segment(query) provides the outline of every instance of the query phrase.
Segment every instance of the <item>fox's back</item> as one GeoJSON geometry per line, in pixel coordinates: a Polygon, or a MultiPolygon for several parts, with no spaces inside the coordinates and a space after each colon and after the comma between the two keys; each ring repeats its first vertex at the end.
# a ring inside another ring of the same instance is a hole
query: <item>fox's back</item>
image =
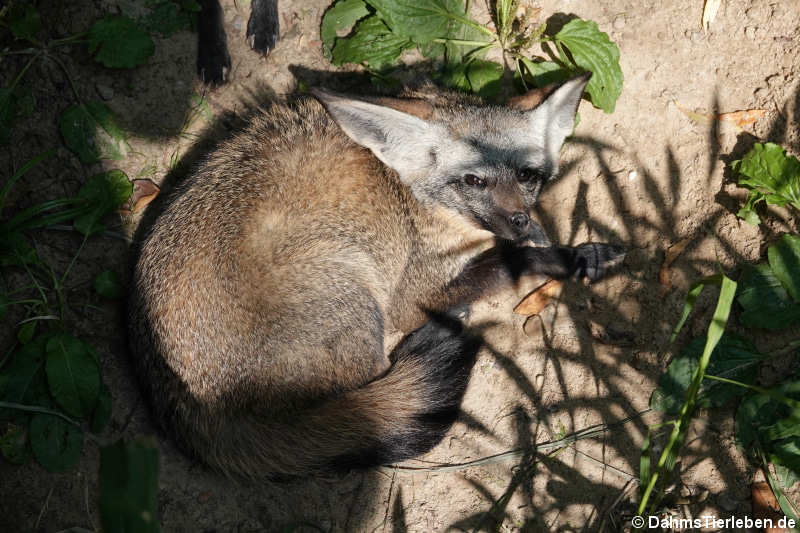
{"type": "Polygon", "coordinates": [[[215,152],[176,191],[142,243],[134,278],[134,345],[139,345],[137,365],[152,387],[172,398],[171,405],[186,398],[247,403],[247,397],[272,398],[281,406],[287,398],[313,396],[303,378],[304,348],[321,345],[348,313],[348,306],[363,307],[365,297],[376,314],[385,312],[395,283],[401,277],[414,237],[410,211],[415,209],[408,192],[369,151],[347,138],[316,101],[306,99],[292,106],[275,104],[255,119],[248,129],[215,152]],[[160,368],[163,381],[179,381],[186,390],[177,392],[152,380],[153,368],[160,368]],[[297,365],[298,380],[287,379],[286,362],[280,355],[289,349],[297,365]],[[234,390],[237,398],[220,398],[234,390]]]}

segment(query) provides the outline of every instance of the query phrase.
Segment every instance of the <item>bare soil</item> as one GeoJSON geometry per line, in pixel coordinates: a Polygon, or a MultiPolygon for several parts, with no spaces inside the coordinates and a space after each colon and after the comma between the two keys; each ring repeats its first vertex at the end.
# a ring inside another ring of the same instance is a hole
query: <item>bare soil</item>
{"type": "MultiPolygon", "coordinates": [[[[657,414],[645,413],[652,390],[673,353],[666,345],[690,284],[703,276],[760,259],[767,243],[780,233],[799,229],[795,214],[774,208],[759,229],[734,216],[746,194],[732,182],[726,163],[743,155],[756,140],[773,140],[800,154],[800,3],[726,0],[706,33],[700,28],[703,1],[537,1],[543,19],[557,12],[594,20],[619,45],[625,82],[615,113],[608,115],[582,102],[578,129],[563,151],[564,172],[542,195],[538,217],[553,239],[568,244],[608,240],[630,249],[623,268],[611,279],[589,286],[567,283],[559,300],[529,322],[511,312],[520,294],[504,294],[482,304],[472,321],[488,324],[486,345],[474,370],[461,417],[440,445],[404,467],[458,464],[559,439],[588,427],[606,427],[605,431],[555,452],[549,448],[440,472],[389,468],[331,479],[310,479],[281,484],[244,484],[219,477],[184,456],[161,436],[160,518],[165,532],[264,531],[599,531],[618,531],[634,509],[641,443],[657,414]],[[705,114],[760,108],[769,112],[742,132],[729,123],[692,120],[675,105],[705,114]],[[690,243],[667,272],[668,285],[658,281],[667,248],[685,239],[690,243]]],[[[195,78],[196,35],[187,31],[157,41],[155,57],[134,71],[110,71],[94,64],[77,45],[66,64],[85,98],[105,98],[132,137],[127,158],[86,168],[61,144],[56,118],[73,101],[63,72],[51,62],[39,62],[26,78],[37,100],[35,114],[19,124],[12,145],[0,151],[0,167],[5,177],[37,153],[58,146],[57,155],[18,184],[10,201],[20,207],[75,191],[87,175],[111,167],[158,182],[202,155],[211,143],[230,134],[257,102],[292,91],[297,83],[366,91],[323,58],[319,40],[319,21],[330,0],[280,0],[282,40],[266,59],[251,52],[243,39],[250,2],[223,0],[233,64],[230,84],[209,92],[195,78]],[[210,114],[192,107],[193,95],[204,96],[210,114]]],[[[697,516],[751,516],[750,485],[755,473],[734,443],[732,411],[701,412],[690,431],[667,508],[697,516]],[[687,505],[669,503],[681,496],[687,505]]],[[[63,474],[50,474],[35,464],[19,467],[0,462],[0,531],[58,531],[74,526],[97,529],[97,447],[88,442],[78,468],[63,474]]],[[[156,432],[130,373],[121,306],[86,295],[93,307],[76,306],[70,317],[75,330],[103,354],[103,372],[114,396],[113,419],[101,440],[156,432]]],[[[60,5],[39,2],[47,24],[58,37],[81,31],[105,13],[138,8],[122,0],[80,0],[60,5]]],[[[72,286],[86,288],[104,268],[127,271],[127,244],[122,239],[92,238],[70,277],[72,286]]],[[[40,253],[62,272],[81,239],[69,233],[45,232],[36,239],[40,253]]],[[[676,345],[704,332],[716,298],[705,294],[676,345]]],[[[793,361],[779,360],[760,377],[767,384],[782,379],[793,361]]],[[[23,65],[13,56],[0,63],[3,78],[9,80],[23,65]]],[[[784,344],[786,336],[757,339],[764,351],[784,344]]],[[[14,321],[0,331],[3,350],[12,344],[14,321]]],[[[132,236],[139,218],[123,218],[119,231],[132,236]]],[[[476,16],[488,21],[485,5],[475,5],[476,16]]]]}

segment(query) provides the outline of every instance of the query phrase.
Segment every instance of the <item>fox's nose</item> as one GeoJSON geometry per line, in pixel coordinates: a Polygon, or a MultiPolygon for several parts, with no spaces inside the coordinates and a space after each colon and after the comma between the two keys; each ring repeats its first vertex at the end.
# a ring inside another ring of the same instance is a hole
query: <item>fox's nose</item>
{"type": "Polygon", "coordinates": [[[522,212],[516,212],[511,215],[510,220],[513,226],[520,230],[525,229],[528,225],[530,221],[529,217],[526,213],[522,212]]]}

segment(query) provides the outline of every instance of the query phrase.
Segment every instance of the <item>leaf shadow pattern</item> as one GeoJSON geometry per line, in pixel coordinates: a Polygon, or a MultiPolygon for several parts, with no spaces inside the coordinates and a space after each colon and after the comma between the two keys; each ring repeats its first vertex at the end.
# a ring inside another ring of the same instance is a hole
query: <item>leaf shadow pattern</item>
{"type": "MultiPolygon", "coordinates": [[[[572,138],[601,170],[594,180],[581,180],[571,201],[562,200],[561,204],[570,203],[568,231],[561,231],[569,245],[588,234],[591,241],[608,241],[627,245],[631,248],[621,275],[607,282],[611,289],[598,292],[569,283],[559,299],[567,305],[558,305],[552,323],[567,319],[573,322],[576,349],[565,349],[554,328],[542,327],[541,350],[545,362],[536,370],[521,362],[521,353],[485,347],[486,352],[526,401],[518,407],[534,422],[526,429],[517,428],[516,444],[522,456],[508,474],[510,479],[498,497],[495,489],[468,478],[469,483],[487,500],[485,509],[450,525],[456,531],[496,531],[504,521],[515,517],[507,512],[513,494],[524,507],[520,531],[596,531],[616,508],[638,474],[641,439],[651,423],[638,416],[623,386],[635,374],[643,382],[656,383],[672,351],[666,349],[671,329],[677,319],[685,294],[682,290],[663,288],[657,278],[659,261],[670,245],[688,237],[691,241],[681,258],[671,267],[691,282],[720,269],[720,256],[726,268],[748,262],[735,240],[718,229],[739,222],[716,190],[708,194],[718,202],[694,212],[687,232],[680,200],[690,193],[697,170],[687,166],[672,146],[664,146],[665,169],[660,174],[641,162],[636,154],[585,135],[572,138]],[[577,431],[582,425],[577,415],[589,412],[609,428],[593,440],[599,453],[590,460],[600,467],[601,475],[588,475],[586,469],[569,464],[583,453],[584,445],[578,443],[549,456],[535,451],[542,430],[556,432],[554,412],[568,419],[568,427],[577,431]],[[620,171],[611,168],[610,161],[613,155],[631,158],[640,176],[642,196],[634,201],[647,203],[648,209],[638,209],[616,178],[620,171]],[[632,346],[597,341],[588,331],[595,320],[631,331],[632,346]],[[606,218],[593,213],[591,196],[601,189],[609,199],[621,227],[610,227],[606,218]],[[592,377],[594,391],[577,392],[569,383],[567,366],[582,366],[592,377]],[[554,523],[571,506],[593,507],[580,526],[554,523]],[[629,315],[621,305],[625,299],[640,303],[638,316],[629,315]],[[546,478],[546,497],[537,497],[535,478],[546,478]],[[628,425],[613,427],[621,413],[634,419],[628,425]],[[530,373],[546,374],[545,383],[537,387],[530,373]],[[703,240],[713,242],[714,256],[704,253],[703,240]],[[546,396],[559,398],[554,402],[542,399],[546,396]]],[[[742,476],[749,475],[732,446],[720,446],[720,441],[732,443],[713,422],[702,430],[694,430],[684,446],[673,480],[682,484],[682,476],[710,463],[725,487],[740,487],[742,476]]],[[[719,174],[719,162],[724,163],[723,180],[728,179],[727,164],[747,151],[756,138],[742,133],[730,153],[725,155],[716,121],[707,130],[708,155],[705,188],[711,188],[719,174]]],[[[702,295],[688,325],[678,339],[678,347],[706,329],[714,295],[702,295]]],[[[793,109],[787,103],[779,119],[769,128],[768,139],[778,143],[787,138],[786,116],[800,117],[800,89],[795,93],[793,109]]],[[[539,219],[549,235],[558,234],[563,218],[539,211],[539,219]]],[[[579,160],[565,164],[565,175],[581,165],[579,160]]],[[[720,112],[717,91],[712,96],[713,113],[720,112]]],[[[702,488],[706,480],[696,480],[695,488],[702,488]]],[[[469,413],[470,420],[481,419],[476,413],[469,413]]]]}

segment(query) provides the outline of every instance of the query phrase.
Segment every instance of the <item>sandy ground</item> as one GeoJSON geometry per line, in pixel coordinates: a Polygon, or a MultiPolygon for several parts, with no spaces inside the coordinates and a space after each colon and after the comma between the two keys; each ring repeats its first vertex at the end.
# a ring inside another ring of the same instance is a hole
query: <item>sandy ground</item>
{"type": "MultiPolygon", "coordinates": [[[[619,275],[595,285],[567,284],[558,303],[523,328],[524,318],[511,314],[518,297],[508,294],[483,303],[472,320],[498,322],[490,328],[463,405],[463,415],[440,445],[407,467],[463,463],[537,443],[547,443],[592,426],[605,425],[607,430],[555,453],[514,456],[443,472],[385,469],[333,479],[245,485],[220,478],[184,457],[169,441],[162,439],[159,510],[164,532],[345,531],[579,531],[619,531],[623,515],[632,511],[641,442],[654,415],[640,415],[672,353],[664,349],[691,281],[760,257],[768,239],[798,226],[787,211],[775,210],[769,224],[755,229],[734,216],[746,194],[731,182],[724,162],[741,156],[757,138],[778,142],[799,153],[800,3],[725,0],[708,33],[700,30],[702,0],[620,2],[575,0],[538,2],[544,17],[560,12],[594,20],[619,44],[625,81],[615,114],[607,115],[583,102],[576,134],[563,151],[565,172],[542,195],[538,216],[552,237],[563,243],[609,241],[625,245],[630,252],[619,275]],[[769,112],[746,132],[726,124],[692,122],[675,105],[709,114],[763,107],[769,112]],[[685,238],[691,242],[670,269],[668,287],[657,278],[667,248],[685,238]]],[[[103,94],[131,136],[128,158],[85,169],[65,147],[18,186],[11,201],[23,206],[77,189],[84,176],[102,168],[121,168],[131,177],[147,177],[160,182],[178,162],[187,163],[203,152],[203,142],[238,128],[236,115],[267,94],[285,94],[298,80],[340,88],[344,83],[320,51],[318,27],[328,0],[281,0],[282,41],[265,60],[250,52],[243,41],[249,6],[224,0],[233,67],[231,84],[207,93],[194,77],[195,35],[186,31],[157,41],[156,53],[147,65],[133,71],[109,71],[93,65],[79,48],[68,63],[80,91],[89,99],[103,94]],[[199,113],[191,107],[194,95],[205,95],[209,113],[199,113]]],[[[18,468],[0,462],[0,531],[58,531],[72,526],[99,527],[96,501],[97,448],[88,444],[78,468],[65,474],[50,474],[34,464],[18,468]]],[[[695,515],[749,515],[753,471],[734,444],[732,412],[701,412],[688,437],[673,492],[696,502],[686,508],[695,515]]],[[[102,438],[155,433],[129,371],[121,309],[115,304],[94,302],[100,309],[77,309],[71,325],[103,354],[104,376],[114,395],[113,422],[102,438]]],[[[60,145],[55,118],[71,101],[65,78],[52,63],[40,63],[29,75],[37,100],[36,114],[21,123],[15,143],[0,152],[3,175],[44,149],[60,145]]],[[[123,240],[97,238],[89,243],[72,276],[74,285],[88,284],[103,267],[125,271],[127,246],[123,240]]],[[[89,21],[126,4],[86,0],[41,10],[65,22],[59,36],[86,29],[89,21]]],[[[55,265],[62,265],[80,241],[76,235],[42,235],[40,247],[55,265]]],[[[677,345],[704,330],[715,298],[705,295],[677,345]]],[[[124,219],[120,230],[131,234],[138,220],[124,219]]],[[[20,68],[7,60],[1,67],[4,76],[20,68]]],[[[2,331],[3,346],[10,345],[11,329],[2,331]]],[[[762,340],[764,350],[780,340],[762,340]]],[[[781,366],[768,379],[780,378],[781,366]]]]}

